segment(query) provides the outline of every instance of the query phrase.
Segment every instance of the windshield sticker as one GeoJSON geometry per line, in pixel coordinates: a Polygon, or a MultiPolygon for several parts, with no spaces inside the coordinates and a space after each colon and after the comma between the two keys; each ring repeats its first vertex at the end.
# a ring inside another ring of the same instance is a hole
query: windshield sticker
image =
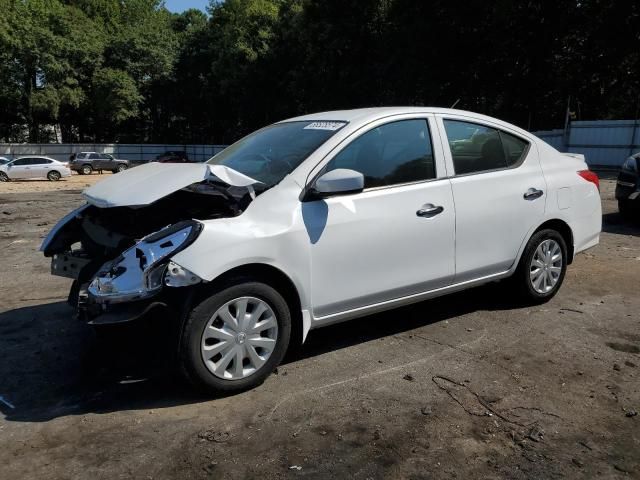
{"type": "Polygon", "coordinates": [[[322,121],[317,121],[319,122],[314,122],[304,127],[304,129],[319,130],[325,130],[334,131],[339,129],[344,126],[346,122],[322,121]]]}

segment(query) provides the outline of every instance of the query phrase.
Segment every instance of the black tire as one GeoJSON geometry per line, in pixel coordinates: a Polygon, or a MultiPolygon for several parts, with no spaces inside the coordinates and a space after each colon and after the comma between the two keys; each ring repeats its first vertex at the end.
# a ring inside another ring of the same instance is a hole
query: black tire
{"type": "Polygon", "coordinates": [[[117,167],[113,172],[113,173],[117,173],[125,171],[128,168],[127,165],[123,164],[121,164],[117,166],[117,167]]]}
{"type": "Polygon", "coordinates": [[[80,173],[85,175],[89,175],[91,174],[93,170],[92,166],[88,164],[84,164],[80,169],[80,173]]]}
{"type": "Polygon", "coordinates": [[[528,304],[540,304],[548,301],[555,296],[562,284],[566,273],[568,259],[566,242],[560,233],[555,230],[549,229],[545,229],[535,233],[530,239],[526,246],[512,280],[521,299],[528,304]],[[537,249],[545,240],[553,240],[559,245],[562,255],[562,262],[560,274],[555,284],[548,292],[542,293],[535,289],[531,279],[531,266],[537,249]]]}
{"type": "Polygon", "coordinates": [[[209,392],[238,392],[258,386],[272,373],[282,360],[287,350],[291,333],[291,314],[288,305],[280,293],[268,285],[249,278],[242,278],[228,283],[215,293],[197,304],[190,312],[185,323],[180,344],[179,363],[183,374],[193,385],[202,390],[209,392]],[[209,321],[216,311],[227,302],[243,296],[255,297],[266,302],[274,312],[278,326],[278,337],[273,351],[262,367],[250,376],[235,380],[227,380],[218,377],[209,371],[201,354],[201,342],[203,332],[209,321]]]}
{"type": "Polygon", "coordinates": [[[4,172],[0,172],[0,182],[6,182],[10,181],[9,177],[4,172]]]}
{"type": "Polygon", "coordinates": [[[619,212],[622,217],[626,219],[631,219],[632,217],[632,206],[629,201],[630,200],[623,199],[619,199],[618,202],[618,206],[619,212]]]}
{"type": "Polygon", "coordinates": [[[57,171],[53,170],[49,172],[48,171],[47,177],[49,181],[56,181],[60,180],[61,176],[61,174],[57,171]]]}

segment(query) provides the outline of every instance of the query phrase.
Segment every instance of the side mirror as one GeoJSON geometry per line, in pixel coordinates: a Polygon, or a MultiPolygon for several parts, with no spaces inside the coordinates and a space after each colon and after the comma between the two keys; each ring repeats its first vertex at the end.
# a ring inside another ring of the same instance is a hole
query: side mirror
{"type": "Polygon", "coordinates": [[[354,170],[346,169],[336,169],[324,174],[316,180],[314,186],[308,190],[304,198],[305,201],[315,200],[335,195],[354,193],[362,191],[364,187],[364,178],[363,174],[354,170]]]}

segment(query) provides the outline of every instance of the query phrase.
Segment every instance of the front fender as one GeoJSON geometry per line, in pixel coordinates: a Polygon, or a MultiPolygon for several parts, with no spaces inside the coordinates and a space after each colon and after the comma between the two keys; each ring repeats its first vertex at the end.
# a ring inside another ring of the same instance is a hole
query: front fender
{"type": "Polygon", "coordinates": [[[246,213],[240,217],[226,218],[203,222],[204,228],[195,242],[171,258],[173,261],[206,281],[212,281],[232,269],[252,264],[263,264],[276,268],[289,278],[298,292],[302,308],[306,310],[310,306],[309,287],[309,240],[304,230],[299,230],[289,225],[281,225],[271,224],[264,229],[264,221],[260,224],[252,222],[250,217],[245,217],[246,213]]]}

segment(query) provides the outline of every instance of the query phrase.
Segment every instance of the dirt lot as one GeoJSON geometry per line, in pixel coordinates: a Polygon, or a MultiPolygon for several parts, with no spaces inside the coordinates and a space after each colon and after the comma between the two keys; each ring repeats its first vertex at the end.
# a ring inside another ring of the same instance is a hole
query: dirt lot
{"type": "Polygon", "coordinates": [[[523,309],[511,301],[502,285],[493,285],[312,332],[302,354],[284,364],[262,387],[239,395],[210,399],[196,395],[164,367],[149,336],[136,332],[138,349],[132,350],[129,331],[115,332],[110,341],[98,341],[91,329],[71,318],[72,311],[65,303],[69,282],[49,275],[49,262],[36,251],[43,236],[57,219],[81,202],[80,190],[99,175],[55,183],[31,182],[0,184],[0,244],[3,254],[0,290],[0,478],[354,478],[640,478],[640,415],[632,416],[640,404],[640,228],[621,221],[612,198],[614,182],[603,181],[604,229],[600,245],[575,259],[559,294],[547,305],[523,309]]]}

